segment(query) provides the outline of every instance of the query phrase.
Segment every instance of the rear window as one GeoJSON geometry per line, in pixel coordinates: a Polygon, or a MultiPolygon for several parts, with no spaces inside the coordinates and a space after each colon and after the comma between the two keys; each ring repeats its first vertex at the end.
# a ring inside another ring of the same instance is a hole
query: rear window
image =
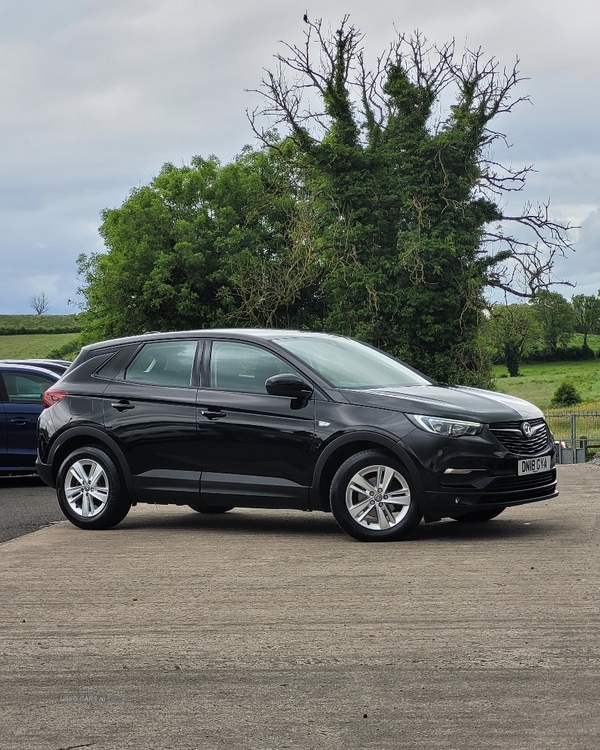
{"type": "Polygon", "coordinates": [[[190,386],[198,341],[179,340],[170,342],[156,342],[145,344],[135,357],[125,372],[125,380],[133,382],[159,385],[190,386]]]}

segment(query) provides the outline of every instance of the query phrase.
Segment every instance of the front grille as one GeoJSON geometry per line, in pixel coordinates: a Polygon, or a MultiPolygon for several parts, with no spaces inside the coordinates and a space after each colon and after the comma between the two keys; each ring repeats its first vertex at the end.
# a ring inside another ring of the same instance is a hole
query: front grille
{"type": "Polygon", "coordinates": [[[515,422],[493,423],[490,427],[491,432],[506,450],[516,455],[536,455],[550,448],[551,442],[551,434],[543,418],[538,418],[527,421],[534,431],[531,437],[526,437],[523,431],[523,421],[515,422]]]}

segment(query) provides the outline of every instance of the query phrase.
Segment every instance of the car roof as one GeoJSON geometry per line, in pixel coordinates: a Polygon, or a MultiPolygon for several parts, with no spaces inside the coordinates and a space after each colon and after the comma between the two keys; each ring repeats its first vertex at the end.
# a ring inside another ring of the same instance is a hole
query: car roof
{"type": "Polygon", "coordinates": [[[31,365],[45,367],[57,371],[64,372],[72,363],[66,360],[43,358],[0,358],[0,363],[31,365]]]}
{"type": "Polygon", "coordinates": [[[150,332],[133,336],[111,339],[87,345],[82,351],[91,351],[147,341],[159,341],[167,339],[187,338],[191,337],[198,338],[228,338],[232,337],[251,340],[271,340],[285,338],[344,338],[334,334],[319,332],[279,329],[239,328],[221,328],[217,329],[197,329],[181,331],[163,332],[150,332]]]}
{"type": "Polygon", "coordinates": [[[0,362],[9,362],[12,364],[34,364],[37,362],[47,362],[48,364],[63,365],[70,365],[71,363],[65,359],[48,359],[45,357],[3,357],[0,362]]]}
{"type": "Polygon", "coordinates": [[[55,381],[59,379],[60,375],[54,371],[41,367],[33,365],[22,363],[0,361],[0,371],[5,372],[21,372],[48,376],[55,381]]]}

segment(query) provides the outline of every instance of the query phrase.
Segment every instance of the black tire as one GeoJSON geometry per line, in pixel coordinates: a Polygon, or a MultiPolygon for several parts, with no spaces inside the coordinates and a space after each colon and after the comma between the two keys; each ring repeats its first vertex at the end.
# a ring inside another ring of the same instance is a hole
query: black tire
{"type": "Polygon", "coordinates": [[[485,522],[491,520],[501,514],[505,510],[505,506],[501,508],[490,509],[471,512],[461,516],[453,517],[451,518],[460,523],[472,523],[485,522]]]}
{"type": "Polygon", "coordinates": [[[113,459],[102,450],[94,446],[90,446],[74,450],[60,466],[57,478],[57,496],[62,511],[69,521],[80,528],[93,530],[113,528],[124,519],[131,507],[131,502],[125,490],[123,483],[113,459]]]}
{"type": "Polygon", "coordinates": [[[351,457],[342,464],[334,476],[330,490],[331,509],[337,522],[344,531],[357,540],[371,542],[403,540],[419,523],[422,517],[404,467],[390,455],[377,450],[366,450],[351,457]]]}
{"type": "Polygon", "coordinates": [[[189,504],[190,508],[200,513],[205,514],[222,514],[233,510],[233,506],[229,507],[225,506],[202,506],[199,504],[189,504]]]}

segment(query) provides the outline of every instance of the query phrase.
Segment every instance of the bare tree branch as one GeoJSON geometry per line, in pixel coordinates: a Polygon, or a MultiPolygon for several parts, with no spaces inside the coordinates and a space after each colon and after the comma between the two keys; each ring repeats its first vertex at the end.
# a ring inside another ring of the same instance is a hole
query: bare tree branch
{"type": "Polygon", "coordinates": [[[45,293],[46,292],[39,292],[30,296],[29,301],[29,306],[33,308],[37,315],[41,315],[48,311],[50,307],[49,300],[45,293]]]}

